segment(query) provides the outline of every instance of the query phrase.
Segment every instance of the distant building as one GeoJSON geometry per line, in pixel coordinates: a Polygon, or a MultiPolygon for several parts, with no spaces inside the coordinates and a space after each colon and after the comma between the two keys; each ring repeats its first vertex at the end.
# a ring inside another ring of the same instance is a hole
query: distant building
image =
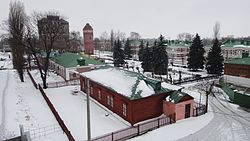
{"type": "Polygon", "coordinates": [[[105,64],[103,63],[85,56],[78,53],[70,53],[66,52],[66,53],[59,54],[61,53],[53,53],[49,61],[49,68],[54,71],[61,76],[66,80],[80,79],[79,78],[79,73],[89,71],[105,64]]]}
{"type": "Polygon", "coordinates": [[[84,47],[84,53],[90,55],[94,53],[94,49],[93,34],[93,29],[88,22],[84,27],[83,29],[83,33],[84,47]]]}
{"type": "MultiPolygon", "coordinates": [[[[187,43],[180,41],[173,41],[175,42],[168,43],[166,49],[168,53],[169,57],[169,62],[174,64],[185,65],[187,64],[187,60],[190,46],[191,46],[191,43],[187,43]]],[[[235,58],[240,58],[242,57],[242,53],[246,52],[250,52],[250,44],[249,46],[250,41],[242,41],[228,40],[223,43],[222,42],[221,48],[222,52],[221,52],[224,58],[224,60],[227,60],[235,58]]],[[[205,52],[205,54],[203,55],[207,56],[212,46],[213,45],[207,45],[209,46],[204,46],[205,52]]]]}
{"type": "Polygon", "coordinates": [[[11,50],[11,49],[9,45],[8,38],[2,38],[2,40],[0,42],[0,51],[6,52],[10,52],[11,50]]]}
{"type": "MultiPolygon", "coordinates": [[[[80,83],[81,91],[89,94],[95,100],[133,125],[141,121],[157,117],[163,114],[163,103],[168,95],[175,91],[174,89],[179,89],[182,87],[176,86],[173,89],[173,85],[169,84],[161,84],[161,82],[147,77],[139,73],[129,71],[113,67],[104,66],[98,69],[87,72],[82,73],[80,77],[80,83]]],[[[181,99],[175,103],[186,101],[187,99],[181,99]]],[[[190,116],[193,115],[192,111],[193,107],[190,107],[190,116]]],[[[178,111],[174,111],[170,116],[174,116],[178,111]]]]}
{"type": "Polygon", "coordinates": [[[69,24],[66,20],[58,18],[60,17],[58,16],[47,15],[47,17],[42,19],[38,21],[38,29],[40,39],[42,37],[40,36],[51,34],[49,33],[45,33],[49,31],[45,29],[48,28],[50,28],[52,24],[60,25],[59,28],[55,29],[56,31],[52,31],[54,30],[52,28],[50,32],[60,34],[59,37],[60,38],[55,40],[57,41],[54,43],[55,49],[64,50],[68,50],[69,48],[67,44],[68,44],[69,38],[69,24]],[[59,31],[56,30],[61,30],[59,31]]]}
{"type": "Polygon", "coordinates": [[[187,44],[183,42],[175,42],[171,43],[166,46],[166,50],[168,54],[169,60],[170,63],[173,64],[186,65],[187,63],[187,56],[189,52],[189,48],[191,44],[187,44]]]}
{"type": "Polygon", "coordinates": [[[239,59],[234,59],[230,61],[225,62],[224,73],[224,80],[225,82],[233,84],[237,86],[241,86],[250,88],[250,56],[249,58],[248,53],[245,53],[248,55],[244,56],[243,54],[243,58],[239,59]]]}
{"type": "Polygon", "coordinates": [[[232,40],[228,40],[226,41],[221,45],[222,53],[223,56],[225,60],[231,59],[234,58],[242,58],[242,54],[246,52],[250,52],[250,41],[242,41],[232,40]]]}

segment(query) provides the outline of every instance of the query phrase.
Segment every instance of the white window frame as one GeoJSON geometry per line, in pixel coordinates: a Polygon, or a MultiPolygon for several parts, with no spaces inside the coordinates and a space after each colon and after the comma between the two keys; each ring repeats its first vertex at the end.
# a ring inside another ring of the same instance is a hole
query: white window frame
{"type": "Polygon", "coordinates": [[[122,111],[124,116],[127,116],[127,104],[123,103],[122,107],[122,111]]]}
{"type": "Polygon", "coordinates": [[[98,93],[98,99],[101,100],[101,90],[99,88],[98,93]]]}

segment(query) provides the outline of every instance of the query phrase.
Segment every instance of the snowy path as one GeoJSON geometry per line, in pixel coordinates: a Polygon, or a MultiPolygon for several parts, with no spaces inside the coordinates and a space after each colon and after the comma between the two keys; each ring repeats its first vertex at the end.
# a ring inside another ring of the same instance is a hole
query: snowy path
{"type": "Polygon", "coordinates": [[[209,141],[211,140],[216,141],[220,140],[231,141],[245,141],[250,140],[250,113],[246,111],[238,109],[235,108],[234,105],[227,102],[225,102],[217,98],[211,97],[210,98],[210,105],[213,109],[213,111],[209,111],[214,113],[214,117],[212,121],[206,126],[199,131],[187,137],[180,139],[180,141],[191,141],[198,140],[209,141]]]}
{"type": "Polygon", "coordinates": [[[6,82],[4,88],[2,92],[2,96],[1,107],[1,117],[0,132],[0,136],[4,135],[5,133],[5,129],[4,131],[5,127],[5,96],[6,98],[5,94],[6,96],[6,91],[8,87],[9,83],[8,85],[9,81],[9,70],[8,70],[6,79],[8,79],[4,82],[6,82]]]}

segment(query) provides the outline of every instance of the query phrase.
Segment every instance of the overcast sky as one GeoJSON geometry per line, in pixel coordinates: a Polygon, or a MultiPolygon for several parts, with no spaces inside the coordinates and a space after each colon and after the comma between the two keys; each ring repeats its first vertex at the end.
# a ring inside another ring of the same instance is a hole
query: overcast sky
{"type": "MultiPolygon", "coordinates": [[[[88,21],[94,29],[94,36],[97,37],[104,31],[110,32],[110,29],[124,31],[128,37],[131,31],[137,32],[144,38],[151,38],[158,37],[161,33],[167,38],[175,39],[179,33],[186,32],[194,34],[199,33],[202,38],[208,37],[212,37],[213,33],[213,27],[216,21],[220,22],[221,28],[220,32],[221,36],[234,35],[237,37],[246,36],[250,36],[250,0],[170,0],[95,0],[22,0],[24,3],[26,11],[29,15],[33,11],[57,11],[66,17],[70,24],[70,30],[78,31],[82,32],[83,27],[88,21]]],[[[0,21],[7,19],[10,0],[0,0],[0,21]]]]}

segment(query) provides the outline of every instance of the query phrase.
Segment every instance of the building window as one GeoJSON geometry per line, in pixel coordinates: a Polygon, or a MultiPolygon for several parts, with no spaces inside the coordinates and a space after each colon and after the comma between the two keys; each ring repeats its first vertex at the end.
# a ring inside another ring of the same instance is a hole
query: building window
{"type": "Polygon", "coordinates": [[[127,105],[125,104],[123,104],[122,109],[124,117],[125,116],[127,116],[127,105]]]}
{"type": "Polygon", "coordinates": [[[98,90],[98,97],[100,101],[101,99],[101,92],[102,91],[98,90]]]}
{"type": "Polygon", "coordinates": [[[107,96],[107,104],[113,108],[113,97],[109,96],[107,96]]]}
{"type": "Polygon", "coordinates": [[[110,97],[110,104],[112,105],[110,105],[113,109],[113,97],[110,97]]]}
{"type": "Polygon", "coordinates": [[[93,92],[93,87],[91,85],[90,89],[90,93],[92,96],[93,92]]]}
{"type": "Polygon", "coordinates": [[[76,73],[73,73],[73,77],[76,77],[76,73]]]}

